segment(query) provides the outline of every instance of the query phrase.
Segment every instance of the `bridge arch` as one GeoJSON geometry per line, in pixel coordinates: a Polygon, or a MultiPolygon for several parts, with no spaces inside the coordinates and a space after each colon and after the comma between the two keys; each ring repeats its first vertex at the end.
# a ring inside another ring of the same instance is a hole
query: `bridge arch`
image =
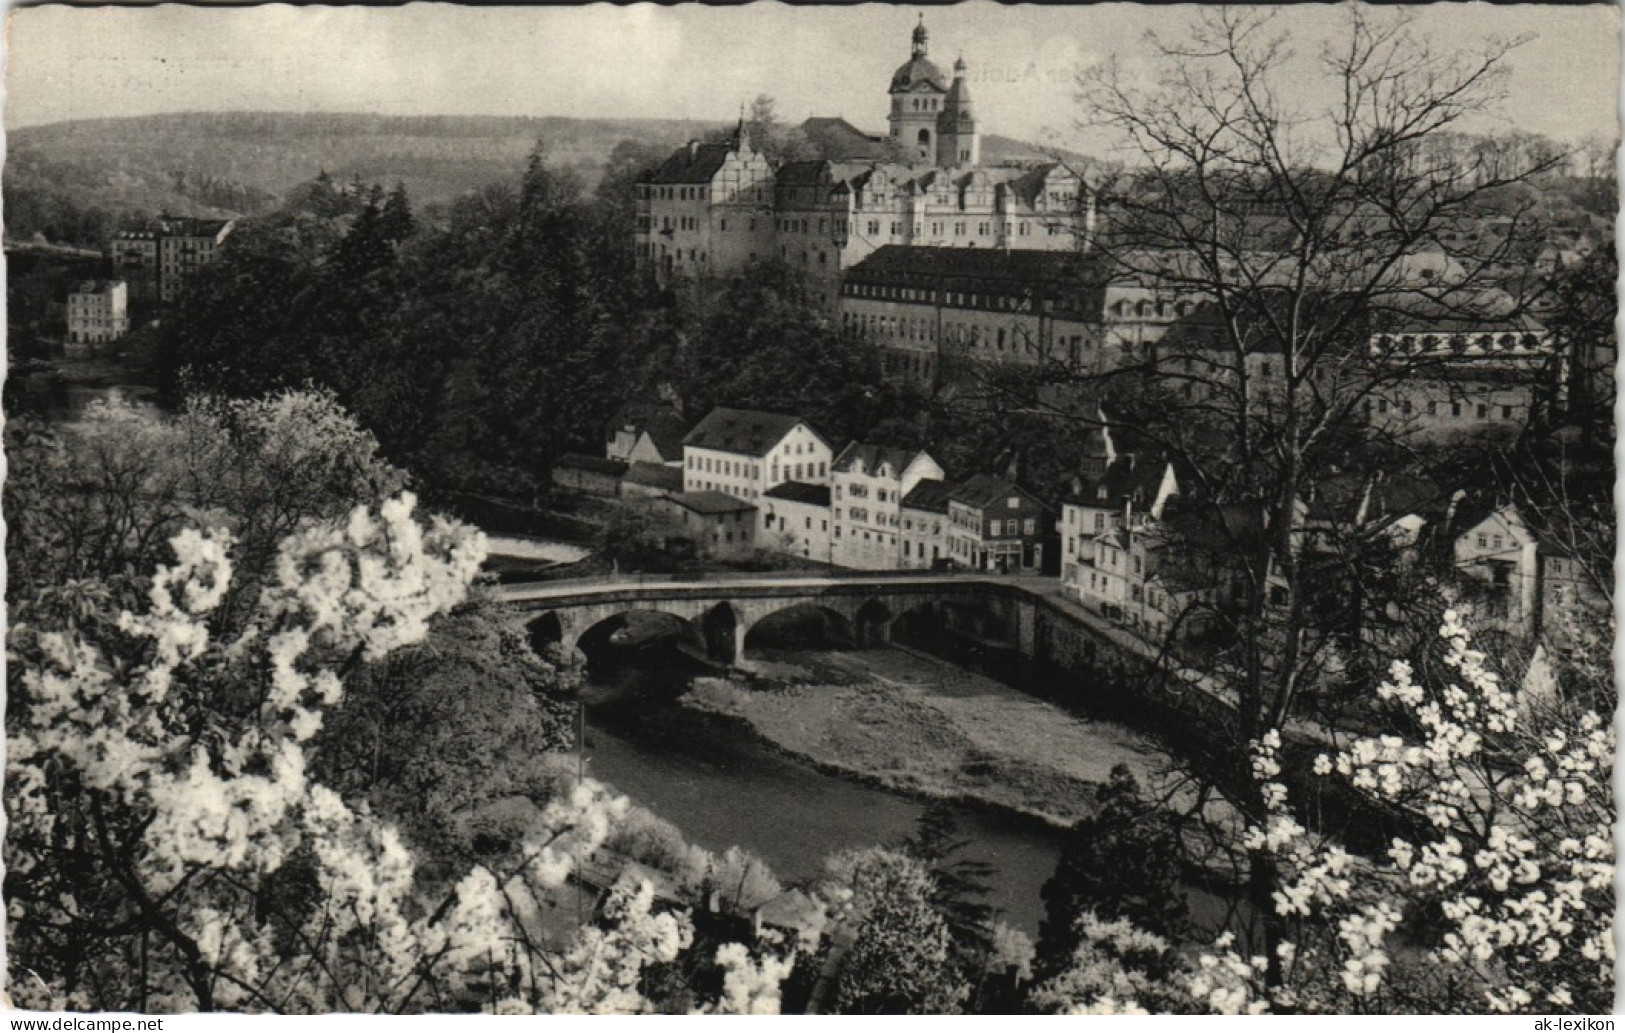
{"type": "Polygon", "coordinates": [[[546,655],[549,649],[556,648],[562,649],[566,647],[564,625],[558,613],[554,611],[546,611],[526,623],[526,641],[538,655],[546,655]]]}
{"type": "Polygon", "coordinates": [[[850,648],[858,643],[851,618],[840,610],[816,601],[808,600],[781,606],[761,614],[751,621],[741,642],[745,649],[778,646],[792,647],[800,643],[796,640],[815,640],[826,648],[850,648]]]}
{"type": "Polygon", "coordinates": [[[611,655],[609,649],[632,647],[669,637],[675,640],[676,647],[701,658],[708,655],[707,642],[700,628],[683,616],[662,610],[637,608],[629,608],[603,616],[580,631],[573,644],[589,661],[611,655]]]}

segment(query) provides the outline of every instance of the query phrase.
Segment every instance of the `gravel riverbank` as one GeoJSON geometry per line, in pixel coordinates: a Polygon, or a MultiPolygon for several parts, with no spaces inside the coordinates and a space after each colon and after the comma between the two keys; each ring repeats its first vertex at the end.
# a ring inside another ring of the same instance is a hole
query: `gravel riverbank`
{"type": "Polygon", "coordinates": [[[779,651],[757,661],[751,677],[697,678],[682,702],[687,707],[741,719],[764,739],[819,766],[913,795],[986,803],[1066,826],[1093,811],[1095,786],[1106,781],[1113,766],[1123,762],[1145,781],[1157,760],[1151,742],[1120,725],[1083,719],[993,680],[910,650],[885,649],[841,652],[779,651]]]}

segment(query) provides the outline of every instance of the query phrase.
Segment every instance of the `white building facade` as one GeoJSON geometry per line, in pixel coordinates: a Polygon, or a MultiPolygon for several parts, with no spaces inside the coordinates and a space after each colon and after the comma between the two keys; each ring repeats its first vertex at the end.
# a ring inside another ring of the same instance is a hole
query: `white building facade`
{"type": "Polygon", "coordinates": [[[834,531],[832,561],[837,565],[859,569],[898,569],[902,564],[900,529],[903,498],[922,480],[941,480],[946,476],[941,466],[926,453],[855,443],[848,445],[833,462],[831,480],[834,531]]]}
{"type": "Polygon", "coordinates": [[[716,491],[754,502],[768,489],[787,481],[827,485],[833,452],[828,443],[801,418],[791,415],[717,406],[683,440],[684,491],[716,491]]]}

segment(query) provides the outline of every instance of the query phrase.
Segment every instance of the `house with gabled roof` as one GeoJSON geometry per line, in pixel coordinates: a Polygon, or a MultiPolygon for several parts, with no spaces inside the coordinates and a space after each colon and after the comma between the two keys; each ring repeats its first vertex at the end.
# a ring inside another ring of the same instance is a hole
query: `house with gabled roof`
{"type": "Polygon", "coordinates": [[[948,524],[949,557],[955,565],[979,571],[1007,573],[1037,573],[1054,560],[1053,513],[1038,497],[1010,479],[987,474],[978,474],[952,487],[948,494],[948,524]]]}
{"type": "Polygon", "coordinates": [[[1462,600],[1484,627],[1522,639],[1532,638],[1537,629],[1539,593],[1539,553],[1537,537],[1516,505],[1488,495],[1465,503],[1456,512],[1450,528],[1452,566],[1464,591],[1462,600]]]}
{"type": "Polygon", "coordinates": [[[720,492],[751,501],[759,499],[765,490],[791,479],[812,484],[828,484],[833,450],[828,442],[801,417],[791,414],[719,406],[712,409],[683,439],[684,490],[720,492]]]}
{"type": "Polygon", "coordinates": [[[1089,566],[1098,548],[1096,540],[1116,530],[1137,531],[1160,519],[1167,504],[1180,493],[1174,464],[1162,455],[1141,457],[1138,453],[1126,453],[1111,459],[1102,475],[1090,483],[1078,478],[1073,493],[1062,502],[1060,524],[1062,585],[1082,599],[1089,566]]]}
{"type": "Polygon", "coordinates": [[[622,405],[605,425],[605,456],[630,463],[643,462],[658,463],[680,468],[682,464],[682,443],[690,427],[669,402],[635,399],[622,405]]]}
{"type": "Polygon", "coordinates": [[[661,496],[650,501],[647,506],[675,529],[680,528],[680,536],[692,541],[697,554],[718,559],[741,559],[750,557],[755,549],[757,518],[755,505],[736,496],[714,491],[685,491],[661,496]]]}
{"type": "Polygon", "coordinates": [[[832,561],[838,565],[860,569],[895,569],[901,566],[900,522],[903,498],[922,480],[943,480],[944,470],[927,452],[853,442],[845,447],[831,464],[833,530],[832,561]]]}

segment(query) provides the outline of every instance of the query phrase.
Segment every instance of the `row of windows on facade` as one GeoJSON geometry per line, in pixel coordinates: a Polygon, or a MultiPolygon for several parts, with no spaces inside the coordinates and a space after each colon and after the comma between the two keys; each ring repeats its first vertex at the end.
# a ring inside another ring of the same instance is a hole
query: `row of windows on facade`
{"type": "Polygon", "coordinates": [[[1534,351],[1542,350],[1543,342],[1540,336],[1528,333],[1520,334],[1505,333],[1498,336],[1486,332],[1473,336],[1461,334],[1404,335],[1397,338],[1389,335],[1377,335],[1372,339],[1371,347],[1373,354],[1385,354],[1391,352],[1408,352],[1417,354],[1434,351],[1441,352],[1449,351],[1460,352],[1473,348],[1486,352],[1497,350],[1508,351],[1519,349],[1534,351]]]}
{"type": "MultiPolygon", "coordinates": [[[[1097,532],[1118,528],[1122,526],[1122,518],[1120,514],[1096,511],[1092,515],[1093,530],[1097,532]]],[[[1083,522],[1084,513],[1080,509],[1068,506],[1065,519],[1067,525],[1076,528],[1083,522]]]]}
{"type": "MultiPolygon", "coordinates": [[[[843,509],[838,507],[833,510],[837,524],[835,533],[838,538],[841,532],[840,520],[856,523],[872,522],[881,526],[897,527],[900,523],[904,531],[915,531],[914,521],[910,518],[899,519],[895,514],[876,513],[872,514],[865,508],[847,506],[843,519],[843,509]]],[[[1031,536],[1036,534],[1036,520],[1032,518],[1003,520],[995,519],[985,522],[985,531],[981,532],[987,537],[1012,536],[1020,535],[1031,536]]],[[[917,528],[921,534],[941,535],[941,522],[934,522],[928,527],[922,520],[917,528]]],[[[770,513],[764,517],[764,527],[771,529],[774,516],[770,513]]],[[[806,517],[807,528],[811,529],[811,517],[806,517]]],[[[780,530],[784,528],[784,519],[780,516],[780,530]]],[[[829,530],[826,522],[823,530],[829,530]]]]}
{"type": "Polygon", "coordinates": [[[685,510],[683,519],[685,526],[692,521],[703,525],[713,523],[720,527],[724,526],[731,520],[736,526],[745,523],[747,513],[742,510],[731,513],[726,513],[710,515],[697,514],[685,510]]]}
{"type": "MultiPolygon", "coordinates": [[[[1092,572],[1089,576],[1089,588],[1102,604],[1102,610],[1106,610],[1106,593],[1109,588],[1116,588],[1114,598],[1122,598],[1120,579],[1092,572]]],[[[1164,594],[1154,587],[1147,586],[1142,593],[1142,586],[1131,582],[1128,587],[1130,600],[1137,603],[1143,600],[1153,608],[1161,610],[1167,598],[1164,594]]],[[[1137,612],[1130,611],[1127,615],[1133,625],[1138,626],[1141,618],[1137,612]]],[[[1120,608],[1112,607],[1116,612],[1105,614],[1121,619],[1124,615],[1120,608]]],[[[1146,624],[1155,631],[1160,623],[1148,618],[1146,624]]]]}
{"type": "Polygon", "coordinates": [[[976,533],[983,537],[1018,536],[1034,536],[1038,530],[1035,518],[1001,520],[997,519],[982,520],[976,514],[956,513],[950,515],[950,521],[956,526],[976,533]]]}
{"type": "MultiPolygon", "coordinates": [[[[1103,565],[1115,569],[1121,566],[1121,550],[1112,546],[1109,542],[1095,542],[1097,547],[1093,556],[1083,556],[1081,562],[1095,566],[1103,565]],[[1103,558],[1104,564],[1099,563],[1103,558]]],[[[1142,575],[1144,571],[1142,555],[1132,554],[1132,573],[1137,576],[1142,575]]],[[[1091,550],[1074,548],[1078,539],[1068,538],[1068,555],[1086,553],[1091,550]]]]}
{"type": "MultiPolygon", "coordinates": [[[[689,455],[686,463],[688,470],[756,480],[761,476],[759,464],[741,461],[689,455]]],[[[804,475],[810,477],[823,477],[827,475],[827,463],[809,463],[784,463],[784,469],[791,479],[798,480],[804,475]]],[[[804,454],[813,452],[813,446],[806,442],[797,442],[791,446],[791,454],[804,454]]],[[[780,463],[775,459],[770,465],[770,479],[776,483],[779,479],[780,463]]]]}
{"type": "MultiPolygon", "coordinates": [[[[905,559],[916,558],[922,560],[926,559],[926,543],[919,543],[917,553],[911,550],[912,543],[905,538],[902,543],[902,554],[905,559]]],[[[935,560],[940,557],[940,548],[936,545],[932,545],[930,559],[935,560]]]]}
{"type": "Polygon", "coordinates": [[[640,184],[638,190],[640,197],[668,200],[710,200],[710,188],[706,186],[652,186],[640,184]]]}
{"type": "Polygon", "coordinates": [[[1125,299],[1119,299],[1108,309],[1112,315],[1125,318],[1132,316],[1143,318],[1157,318],[1182,317],[1188,314],[1193,306],[1189,301],[1170,302],[1165,299],[1150,300],[1146,299],[1131,303],[1125,299]]]}
{"type": "MultiPolygon", "coordinates": [[[[1514,420],[1517,406],[1509,404],[1484,403],[1465,403],[1461,401],[1450,402],[1450,417],[1463,418],[1470,406],[1474,415],[1469,417],[1479,420],[1495,419],[1514,420]]],[[[1374,411],[1381,416],[1393,412],[1403,416],[1415,415],[1412,400],[1406,399],[1391,404],[1387,399],[1372,400],[1367,398],[1363,404],[1368,417],[1374,411]]],[[[1427,401],[1425,408],[1426,416],[1442,416],[1441,405],[1438,401],[1427,401]]]]}
{"type": "Polygon", "coordinates": [[[916,351],[899,351],[888,349],[881,354],[883,372],[889,375],[911,375],[918,378],[929,379],[934,375],[934,365],[930,354],[916,351]]]}
{"type": "MultiPolygon", "coordinates": [[[[1010,311],[1030,311],[1033,307],[1030,297],[951,291],[941,291],[933,289],[850,283],[843,290],[846,296],[879,300],[922,303],[945,306],[1010,311]]],[[[1044,301],[1041,306],[1045,311],[1053,310],[1053,301],[1044,301]]]]}
{"type": "MultiPolygon", "coordinates": [[[[977,223],[974,235],[968,232],[969,223],[959,222],[948,224],[933,222],[929,224],[929,236],[938,238],[948,235],[956,237],[975,236],[982,238],[1005,236],[1027,237],[1032,235],[1030,221],[1017,219],[1011,232],[1000,234],[998,224],[986,222],[977,223]],[[943,225],[950,225],[951,234],[945,234],[943,225]]],[[[881,220],[869,220],[864,224],[866,236],[872,238],[880,236],[882,224],[881,220]]],[[[893,220],[888,226],[887,235],[895,237],[900,236],[902,223],[893,220]]],[[[1064,227],[1051,225],[1046,227],[1046,236],[1055,237],[1067,232],[1064,227]]],[[[927,235],[923,223],[913,227],[913,235],[917,237],[927,235]]],[[[840,230],[845,231],[844,220],[840,230]]]]}
{"type": "MultiPolygon", "coordinates": [[[[841,500],[843,489],[849,497],[865,499],[869,498],[869,487],[861,484],[844,485],[837,484],[834,488],[834,496],[836,500],[841,500]]],[[[893,489],[879,487],[875,489],[876,501],[883,503],[889,501],[900,501],[901,493],[893,489]]]]}
{"type": "MultiPolygon", "coordinates": [[[[798,219],[779,218],[774,225],[778,233],[810,235],[830,234],[836,241],[843,241],[848,231],[847,219],[798,219]]],[[[974,234],[969,234],[967,222],[951,223],[951,235],[955,237],[975,236],[984,238],[1000,236],[998,225],[986,222],[978,223],[974,234]]],[[[699,218],[691,216],[671,216],[661,216],[662,231],[699,231],[699,218]]],[[[1031,224],[1026,220],[1018,220],[1009,236],[1024,237],[1031,236],[1031,224]]],[[[868,220],[865,225],[866,235],[871,238],[881,236],[881,220],[868,220]]],[[[638,216],[638,232],[648,233],[652,224],[651,216],[638,216]]],[[[934,222],[930,224],[930,237],[944,237],[944,223],[934,222]]],[[[1046,236],[1055,237],[1067,232],[1064,227],[1051,225],[1046,227],[1046,236]]],[[[887,233],[896,238],[901,232],[901,222],[891,221],[887,233]]],[[[746,218],[744,231],[754,233],[757,229],[757,219],[746,218]]],[[[718,232],[729,232],[728,218],[718,218],[718,232]]],[[[913,230],[915,236],[926,235],[922,224],[913,230]]],[[[740,227],[736,221],[735,232],[740,227]]]]}
{"type": "MultiPolygon", "coordinates": [[[[847,507],[845,519],[855,523],[862,523],[871,522],[871,513],[864,507],[847,507]]],[[[889,514],[882,512],[877,512],[872,515],[872,522],[878,525],[894,527],[898,525],[899,519],[896,514],[889,514]]],[[[843,519],[841,507],[835,507],[834,512],[835,519],[839,521],[843,519]]]]}
{"type": "MultiPolygon", "coordinates": [[[[650,258],[657,256],[664,258],[669,258],[679,263],[683,261],[683,248],[668,249],[663,244],[657,248],[655,244],[645,244],[639,246],[639,253],[650,258]]],[[[691,248],[687,252],[689,262],[703,264],[707,262],[706,252],[691,248]]],[[[756,256],[753,251],[750,256],[751,261],[755,260],[756,256]]]]}
{"type": "Polygon", "coordinates": [[[759,497],[759,493],[754,489],[748,489],[735,485],[709,481],[697,481],[694,486],[696,490],[715,491],[731,495],[742,499],[753,500],[759,497]]]}
{"type": "Polygon", "coordinates": [[[959,556],[967,558],[979,556],[991,559],[1019,559],[1021,552],[1020,542],[995,543],[979,548],[970,541],[962,538],[950,539],[950,551],[959,556]]]}
{"type": "MultiPolygon", "coordinates": [[[[764,529],[772,531],[775,515],[770,511],[764,515],[764,529]]],[[[777,517],[779,531],[787,530],[786,518],[781,515],[777,517]]],[[[805,530],[811,530],[813,521],[811,516],[804,516],[805,530]]],[[[827,520],[820,520],[821,531],[828,532],[829,524],[827,520]]]]}
{"type": "MultiPolygon", "coordinates": [[[[937,333],[932,321],[923,317],[913,319],[859,313],[843,312],[843,325],[847,330],[866,334],[932,343],[937,342],[937,333]]],[[[1028,355],[1036,355],[1037,343],[1030,335],[1001,327],[984,336],[982,326],[946,321],[941,329],[944,343],[989,349],[997,352],[1025,350],[1028,355]]],[[[1070,361],[1077,364],[1084,352],[1094,348],[1095,342],[1089,335],[1061,335],[1056,338],[1057,347],[1066,349],[1070,361]]]]}

